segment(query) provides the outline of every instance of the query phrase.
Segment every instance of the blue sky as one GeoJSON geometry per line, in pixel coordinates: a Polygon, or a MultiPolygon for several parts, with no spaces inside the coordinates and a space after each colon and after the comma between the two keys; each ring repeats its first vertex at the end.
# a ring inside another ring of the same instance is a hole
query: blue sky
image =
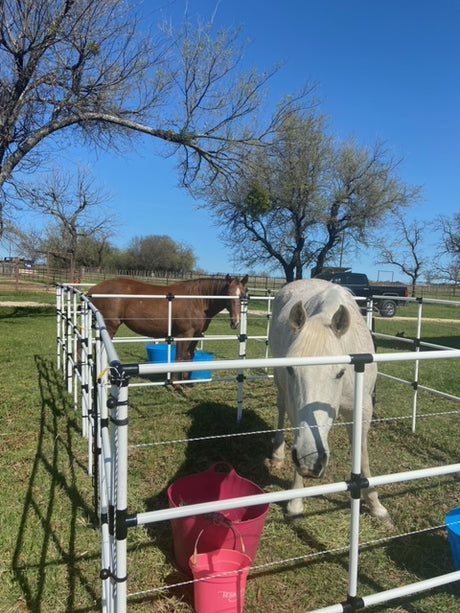
{"type": "MultiPolygon", "coordinates": [[[[249,40],[244,62],[263,71],[282,61],[285,65],[270,83],[271,99],[275,101],[309,81],[317,83],[322,112],[328,116],[331,129],[340,140],[353,136],[359,145],[372,145],[377,139],[385,141],[396,159],[402,159],[398,173],[405,183],[423,186],[423,201],[407,215],[430,221],[438,214],[451,215],[458,211],[460,143],[460,3],[456,0],[347,0],[264,0],[163,0],[145,0],[139,3],[146,17],[154,22],[164,14],[179,20],[187,7],[189,16],[214,17],[216,26],[241,26],[243,37],[249,40]]],[[[218,238],[219,230],[184,190],[178,188],[174,160],[152,157],[153,147],[145,140],[143,149],[121,157],[111,154],[95,156],[71,149],[63,153],[63,159],[90,165],[97,181],[113,193],[112,207],[118,227],[113,236],[113,243],[124,248],[134,236],[165,234],[192,247],[201,268],[208,272],[246,272],[224,248],[218,238]]],[[[345,263],[373,278],[389,278],[391,267],[375,264],[373,255],[368,253],[345,263]]],[[[408,281],[395,271],[393,278],[408,281]]]]}

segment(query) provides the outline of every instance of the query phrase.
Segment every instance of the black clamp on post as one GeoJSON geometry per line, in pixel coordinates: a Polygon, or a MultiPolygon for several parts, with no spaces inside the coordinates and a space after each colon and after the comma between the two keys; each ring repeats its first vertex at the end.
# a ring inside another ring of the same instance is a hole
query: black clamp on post
{"type": "Polygon", "coordinates": [[[129,382],[129,374],[121,363],[117,361],[110,363],[110,382],[115,385],[119,387],[126,387],[129,382]]]}
{"type": "Polygon", "coordinates": [[[116,577],[110,569],[102,569],[100,572],[100,579],[103,580],[109,579],[109,578],[116,583],[121,583],[126,582],[128,577],[127,576],[123,577],[116,577]]]}
{"type": "MultiPolygon", "coordinates": [[[[121,402],[113,396],[109,396],[106,403],[108,408],[112,413],[117,407],[129,404],[128,403],[127,400],[121,402]]],[[[116,426],[124,426],[128,424],[128,418],[124,419],[116,419],[111,413],[110,418],[110,422],[116,426]]],[[[101,428],[108,426],[108,419],[101,419],[101,428]]]]}
{"type": "Polygon", "coordinates": [[[350,493],[353,499],[359,499],[361,496],[361,491],[365,488],[369,488],[369,482],[367,478],[363,478],[361,474],[351,473],[350,479],[347,482],[347,489],[350,493]]]}
{"type": "Polygon", "coordinates": [[[358,610],[363,609],[365,605],[363,598],[357,596],[351,597],[353,596],[348,596],[347,601],[342,603],[341,602],[343,609],[343,613],[353,613],[358,610]]]}
{"type": "Polygon", "coordinates": [[[364,372],[365,365],[373,362],[374,360],[373,355],[369,353],[365,353],[361,354],[350,354],[351,364],[355,366],[355,371],[360,372],[364,372]]]}
{"type": "Polygon", "coordinates": [[[111,410],[115,409],[118,405],[118,402],[116,398],[112,395],[108,397],[107,400],[106,404],[108,409],[111,410]]]}

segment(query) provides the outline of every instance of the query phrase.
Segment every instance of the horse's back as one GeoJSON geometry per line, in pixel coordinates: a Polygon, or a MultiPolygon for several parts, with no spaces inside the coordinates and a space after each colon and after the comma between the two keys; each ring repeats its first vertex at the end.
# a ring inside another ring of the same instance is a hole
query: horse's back
{"type": "Polygon", "coordinates": [[[90,289],[87,294],[91,301],[104,317],[108,331],[112,337],[116,332],[121,323],[125,323],[132,330],[140,334],[150,334],[150,329],[143,320],[150,311],[154,310],[157,316],[166,317],[166,307],[158,302],[152,303],[125,297],[123,296],[152,295],[159,295],[168,293],[166,287],[157,286],[130,278],[118,277],[102,281],[90,289]],[[99,293],[102,297],[96,297],[99,293]]]}
{"type": "Polygon", "coordinates": [[[88,296],[91,296],[95,294],[115,294],[122,295],[126,294],[133,295],[156,295],[161,292],[166,294],[168,290],[166,286],[157,286],[134,279],[122,277],[117,277],[115,278],[105,280],[94,286],[88,291],[88,296]]]}

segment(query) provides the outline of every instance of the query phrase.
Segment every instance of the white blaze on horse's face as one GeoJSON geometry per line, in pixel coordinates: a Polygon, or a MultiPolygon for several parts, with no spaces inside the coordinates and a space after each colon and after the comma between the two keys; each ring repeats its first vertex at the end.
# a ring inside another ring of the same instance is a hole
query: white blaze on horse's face
{"type": "Polygon", "coordinates": [[[240,280],[237,278],[232,278],[227,274],[228,288],[228,296],[234,296],[228,301],[227,308],[230,314],[230,324],[232,329],[237,329],[240,324],[241,298],[244,297],[246,290],[246,285],[248,281],[248,277],[247,275],[240,280]]]}
{"type": "MultiPolygon", "coordinates": [[[[334,420],[338,414],[346,368],[343,364],[294,367],[287,367],[286,388],[288,397],[287,408],[292,425],[298,428],[295,432],[295,438],[292,450],[292,457],[297,470],[301,476],[321,477],[324,473],[329,459],[328,433],[334,420]]],[[[318,337],[323,329],[322,339],[317,338],[312,341],[328,344],[328,335],[336,341],[347,331],[350,323],[348,311],[345,307],[339,307],[329,326],[319,325],[316,329],[318,337]]],[[[306,321],[306,314],[301,301],[292,308],[289,319],[292,331],[299,337],[299,344],[302,344],[302,329],[306,321]]],[[[294,342],[288,355],[305,355],[304,350],[294,342]]],[[[321,354],[316,352],[309,352],[310,355],[321,354]]],[[[313,324],[312,317],[308,325],[313,324]]]]}

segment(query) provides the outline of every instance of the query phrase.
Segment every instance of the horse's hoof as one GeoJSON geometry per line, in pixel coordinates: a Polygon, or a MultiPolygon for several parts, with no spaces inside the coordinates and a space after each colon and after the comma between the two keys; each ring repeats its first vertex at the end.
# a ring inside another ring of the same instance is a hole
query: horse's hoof
{"type": "Polygon", "coordinates": [[[385,508],[383,512],[373,512],[375,513],[370,512],[371,516],[380,522],[385,528],[390,529],[394,529],[395,525],[391,517],[386,509],[385,508]]]}
{"type": "Polygon", "coordinates": [[[388,513],[384,516],[378,517],[377,518],[382,524],[385,528],[390,529],[394,529],[395,525],[389,514],[388,513]]]}
{"type": "Polygon", "coordinates": [[[285,460],[281,459],[272,458],[269,460],[271,468],[276,469],[274,470],[282,468],[284,461],[285,460]]]}
{"type": "Polygon", "coordinates": [[[288,502],[286,506],[285,517],[291,520],[301,519],[304,515],[304,509],[303,504],[301,499],[296,499],[288,502]]]}
{"type": "Polygon", "coordinates": [[[290,513],[287,509],[284,514],[284,519],[285,517],[286,522],[293,524],[298,523],[302,520],[304,519],[304,513],[290,513]]]}

